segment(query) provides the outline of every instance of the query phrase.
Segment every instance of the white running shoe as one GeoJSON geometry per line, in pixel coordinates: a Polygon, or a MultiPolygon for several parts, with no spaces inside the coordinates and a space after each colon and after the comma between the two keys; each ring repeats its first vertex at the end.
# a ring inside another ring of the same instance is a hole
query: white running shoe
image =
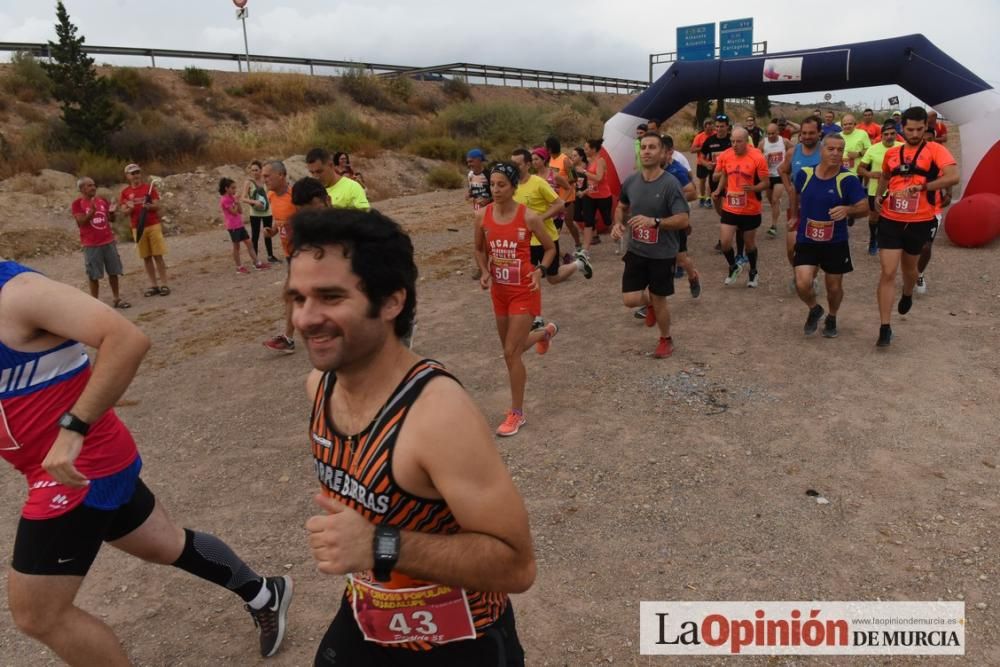
{"type": "Polygon", "coordinates": [[[927,285],[925,277],[922,274],[918,276],[915,287],[915,292],[922,295],[927,293],[927,285]]]}

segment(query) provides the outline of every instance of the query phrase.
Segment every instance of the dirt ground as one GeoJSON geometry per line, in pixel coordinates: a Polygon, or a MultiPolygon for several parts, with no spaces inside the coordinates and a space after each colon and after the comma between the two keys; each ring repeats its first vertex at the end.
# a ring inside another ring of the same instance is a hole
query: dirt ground
{"type": "MultiPolygon", "coordinates": [[[[877,261],[866,254],[867,229],[859,225],[852,243],[857,270],[847,277],[840,338],[802,337],[806,308],[790,293],[782,241],[761,240],[761,288],[723,287],[725,261],[713,252],[718,220],[711,212],[695,210],[691,248],[705,287],[700,300],[690,299],[683,279],[671,301],[677,350],[668,361],[651,358],[657,337],[620,304],[621,263],[610,242],[594,247],[595,278],[544,287],[544,311],[561,326],[548,356],[528,352],[527,425],[517,437],[496,442],[528,503],[539,568],[534,588],[513,600],[529,665],[730,665],[721,659],[648,658],[638,655],[638,609],[640,600],[965,600],[969,651],[964,659],[848,658],[743,658],[740,665],[1000,664],[998,421],[1000,290],[996,248],[960,249],[941,237],[928,273],[929,291],[906,317],[894,316],[895,339],[889,351],[875,351],[877,261]],[[805,491],[814,489],[831,502],[822,506],[805,491]]],[[[301,526],[313,512],[314,481],[306,432],[309,408],[302,384],[310,365],[304,352],[276,357],[260,345],[281,323],[281,269],[245,276],[233,273],[226,234],[216,229],[170,237],[171,297],[142,298],[144,279],[133,245],[123,243],[124,293],[136,306],[125,314],[151,336],[154,346],[118,410],[141,446],[147,483],[180,523],[219,534],[262,574],[292,574],[296,589],[285,646],[270,665],[310,665],[319,639],[339,604],[343,581],[315,572],[301,526]]],[[[258,665],[255,630],[236,596],[169,568],[152,566],[105,548],[77,600],[113,626],[138,665],[258,665]]],[[[488,297],[469,276],[471,227],[459,192],[437,192],[384,201],[378,206],[411,230],[419,256],[417,351],[442,361],[460,378],[493,424],[500,420],[510,397],[488,297]]],[[[56,665],[46,648],[19,635],[6,614],[0,626],[0,665],[56,665]]],[[[25,490],[22,479],[5,465],[0,490],[0,543],[10,545],[25,490]]],[[[37,259],[32,264],[58,280],[85,287],[82,257],[74,252],[37,259]]]]}

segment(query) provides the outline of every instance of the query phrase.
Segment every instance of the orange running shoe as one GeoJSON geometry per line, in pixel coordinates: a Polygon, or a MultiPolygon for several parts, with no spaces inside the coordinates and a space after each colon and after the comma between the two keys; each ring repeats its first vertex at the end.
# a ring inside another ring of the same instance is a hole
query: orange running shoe
{"type": "Polygon", "coordinates": [[[654,308],[651,302],[647,307],[645,319],[645,325],[648,327],[653,327],[656,323],[656,318],[654,308]]]}
{"type": "Polygon", "coordinates": [[[509,410],[505,419],[496,430],[496,434],[500,436],[507,437],[512,436],[517,434],[521,426],[525,425],[526,419],[524,415],[509,410]]]}
{"type": "Polygon", "coordinates": [[[654,353],[654,358],[666,358],[671,356],[674,350],[674,348],[671,337],[660,337],[658,345],[654,353]]]}
{"type": "Polygon", "coordinates": [[[549,349],[551,339],[558,333],[558,326],[553,322],[549,322],[543,327],[544,333],[542,338],[535,344],[536,352],[541,355],[546,354],[549,349]]]}

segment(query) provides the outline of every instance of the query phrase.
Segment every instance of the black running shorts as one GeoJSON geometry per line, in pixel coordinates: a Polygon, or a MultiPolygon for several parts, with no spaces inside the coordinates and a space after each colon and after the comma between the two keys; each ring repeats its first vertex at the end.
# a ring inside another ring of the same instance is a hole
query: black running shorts
{"type": "Polygon", "coordinates": [[[833,275],[850,273],[853,269],[849,246],[848,242],[836,243],[809,243],[799,242],[795,245],[793,261],[793,266],[819,266],[825,273],[833,275]]]}
{"type": "MultiPolygon", "coordinates": [[[[558,240],[554,241],[555,249],[555,256],[551,263],[546,269],[546,276],[552,276],[557,275],[561,264],[560,248],[558,240]]],[[[544,256],[544,249],[542,245],[533,246],[530,249],[532,265],[537,266],[541,265],[542,260],[544,256]]]]}
{"type": "Polygon", "coordinates": [[[936,219],[903,223],[888,219],[880,216],[878,226],[878,248],[887,250],[900,249],[908,255],[920,255],[925,244],[932,241],[936,233],[938,223],[936,219]]]}
{"type": "Polygon", "coordinates": [[[622,293],[624,294],[641,291],[648,287],[651,294],[659,296],[669,296],[674,294],[674,278],[676,258],[662,259],[652,259],[639,256],[631,252],[627,252],[623,257],[625,265],[622,280],[622,293]]]}
{"type": "Polygon", "coordinates": [[[440,645],[429,651],[418,651],[397,647],[386,646],[365,640],[357,624],[352,611],[345,598],[337,614],[320,643],[314,661],[314,667],[342,667],[392,665],[400,667],[468,667],[472,666],[505,667],[524,667],[524,653],[517,635],[513,610],[510,604],[496,622],[486,628],[482,637],[472,640],[464,640],[440,645]]]}
{"type": "Polygon", "coordinates": [[[146,521],[154,509],[155,497],[139,478],[131,497],[126,503],[114,510],[102,510],[82,504],[66,513],[51,519],[33,520],[21,518],[16,532],[12,564],[13,569],[24,574],[85,576],[95,559],[103,542],[112,542],[131,533],[146,521]]]}
{"type": "Polygon", "coordinates": [[[721,224],[733,226],[737,227],[741,231],[753,231],[760,227],[761,223],[761,214],[751,215],[742,215],[736,214],[723,210],[720,217],[721,224]]]}

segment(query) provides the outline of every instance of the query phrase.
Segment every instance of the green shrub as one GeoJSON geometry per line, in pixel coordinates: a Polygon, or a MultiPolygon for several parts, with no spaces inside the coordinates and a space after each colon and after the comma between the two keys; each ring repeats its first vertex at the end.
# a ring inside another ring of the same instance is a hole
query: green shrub
{"type": "Polygon", "coordinates": [[[203,130],[190,128],[179,121],[154,111],[144,113],[111,136],[109,141],[111,153],[119,158],[132,161],[171,160],[186,156],[199,155],[207,144],[208,136],[203,130]]]}
{"type": "Polygon", "coordinates": [[[561,142],[573,142],[585,139],[591,135],[593,127],[596,123],[597,119],[592,116],[586,116],[582,115],[568,106],[565,106],[546,114],[545,123],[547,133],[558,137],[561,142]]]}
{"type": "Polygon", "coordinates": [[[157,108],[169,99],[169,91],[151,77],[142,73],[138,69],[121,67],[114,69],[109,78],[111,91],[116,98],[135,110],[157,108]]]}
{"type": "Polygon", "coordinates": [[[343,108],[334,106],[327,106],[319,109],[316,113],[314,121],[316,133],[325,133],[354,134],[375,141],[379,140],[380,132],[378,128],[359,119],[351,112],[343,108]]]}
{"type": "Polygon", "coordinates": [[[438,136],[414,140],[405,147],[408,152],[430,159],[452,161],[460,161],[464,153],[462,145],[452,138],[438,136]]]}
{"type": "Polygon", "coordinates": [[[204,110],[207,115],[214,120],[234,120],[244,125],[249,124],[249,119],[241,109],[225,104],[221,95],[207,95],[205,96],[199,96],[194,98],[194,103],[204,110]]]}
{"type": "Polygon", "coordinates": [[[427,179],[428,183],[431,187],[445,189],[458,189],[465,186],[465,177],[453,167],[441,165],[432,169],[428,174],[427,179]]]}
{"type": "Polygon", "coordinates": [[[543,112],[537,107],[506,102],[494,103],[479,103],[467,101],[449,106],[439,114],[439,122],[447,135],[475,139],[477,144],[487,143],[496,144],[526,144],[540,141],[544,136],[546,125],[543,112]]]}
{"type": "Polygon", "coordinates": [[[187,84],[191,86],[209,88],[212,84],[212,76],[206,71],[197,67],[189,66],[182,71],[181,76],[182,80],[187,84]]]}
{"type": "Polygon", "coordinates": [[[472,93],[471,88],[466,79],[460,76],[456,76],[452,78],[446,78],[442,86],[443,90],[448,96],[458,100],[472,100],[472,93]]]}
{"type": "Polygon", "coordinates": [[[413,83],[407,76],[398,76],[384,80],[384,86],[387,93],[394,98],[404,103],[409,102],[413,94],[413,83]]]}
{"type": "Polygon", "coordinates": [[[369,106],[382,111],[400,111],[401,105],[388,95],[382,81],[358,67],[345,71],[341,77],[341,88],[357,103],[365,106],[369,106]]]}
{"type": "Polygon", "coordinates": [[[78,160],[76,170],[71,172],[80,176],[86,175],[93,179],[98,186],[111,186],[123,182],[123,164],[120,159],[104,155],[81,151],[77,156],[78,160]]]}
{"type": "Polygon", "coordinates": [[[13,111],[24,120],[29,123],[37,123],[45,121],[45,114],[37,107],[25,102],[17,101],[14,104],[13,111]]]}
{"type": "Polygon", "coordinates": [[[410,107],[415,111],[419,113],[436,113],[442,108],[443,104],[439,98],[431,94],[423,93],[416,95],[410,99],[410,107]]]}
{"type": "Polygon", "coordinates": [[[47,73],[39,62],[29,52],[15,52],[11,58],[9,70],[0,82],[0,89],[24,102],[44,102],[49,100],[52,94],[52,82],[47,73]]]}
{"type": "Polygon", "coordinates": [[[260,72],[246,74],[242,84],[225,90],[232,96],[251,98],[259,107],[269,109],[280,114],[286,114],[304,110],[332,101],[333,96],[327,88],[323,87],[321,81],[304,74],[275,74],[260,72]]]}

